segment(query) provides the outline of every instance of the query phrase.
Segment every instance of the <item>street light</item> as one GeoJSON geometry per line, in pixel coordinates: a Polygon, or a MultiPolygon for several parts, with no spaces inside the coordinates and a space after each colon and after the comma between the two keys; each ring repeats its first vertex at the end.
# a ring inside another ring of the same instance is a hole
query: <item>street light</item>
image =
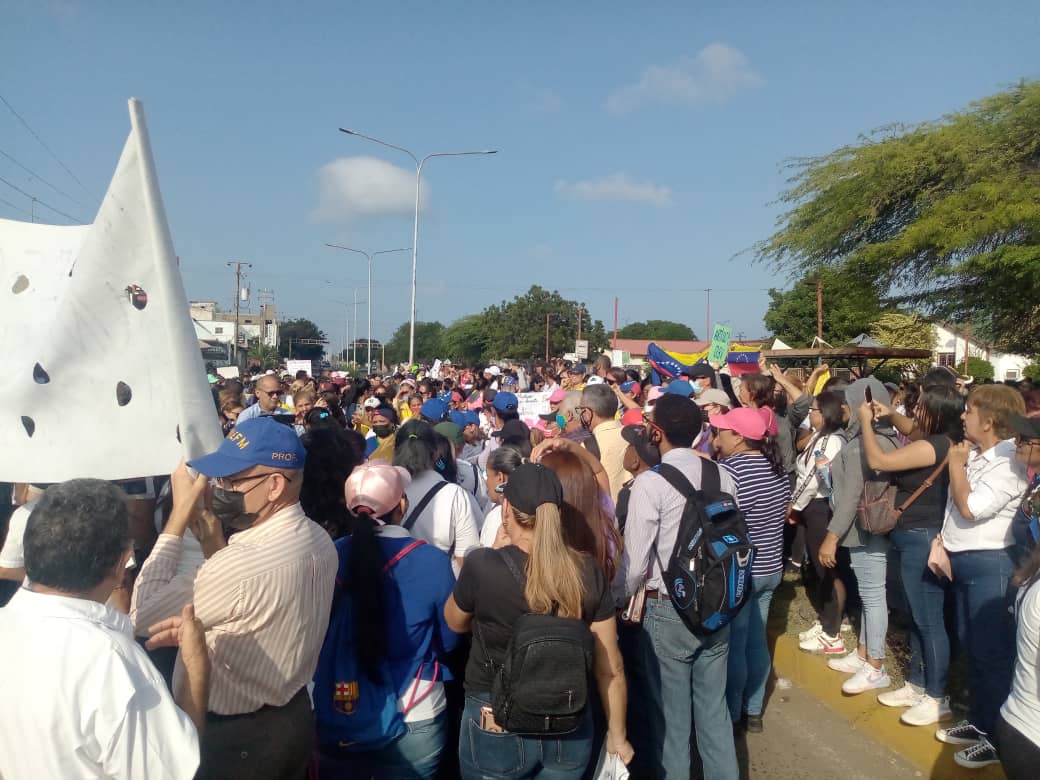
{"type": "Polygon", "coordinates": [[[349,251],[364,255],[367,259],[368,269],[368,352],[367,358],[368,371],[371,371],[372,355],[371,351],[372,331],[372,321],[371,317],[372,313],[372,258],[376,255],[406,251],[412,248],[404,248],[376,251],[371,253],[364,251],[340,245],[325,243],[327,247],[349,251]]]}
{"type": "Polygon", "coordinates": [[[417,247],[419,216],[419,205],[421,174],[422,168],[427,160],[434,157],[442,157],[496,154],[498,150],[486,150],[438,153],[431,153],[420,159],[411,151],[403,147],[395,145],[351,129],[338,128],[346,134],[362,138],[405,153],[412,159],[416,166],[416,187],[412,253],[411,303],[408,365],[414,364],[414,350],[416,315],[416,291],[417,247]]]}

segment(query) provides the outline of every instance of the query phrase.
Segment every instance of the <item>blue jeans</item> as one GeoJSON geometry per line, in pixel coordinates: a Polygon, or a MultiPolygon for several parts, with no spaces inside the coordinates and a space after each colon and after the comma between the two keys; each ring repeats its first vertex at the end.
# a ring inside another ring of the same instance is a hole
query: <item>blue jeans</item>
{"type": "Polygon", "coordinates": [[[923,528],[903,529],[897,528],[889,534],[893,549],[897,554],[904,594],[910,610],[912,621],[910,636],[911,659],[906,677],[907,681],[921,688],[932,698],[940,698],[945,694],[950,657],[950,645],[944,621],[945,584],[932,573],[927,564],[932,541],[938,534],[939,528],[923,528]]]}
{"type": "Polygon", "coordinates": [[[643,627],[644,672],[648,677],[630,688],[633,696],[644,695],[647,708],[655,776],[661,780],[689,780],[691,767],[690,740],[692,726],[696,727],[697,744],[705,780],[736,780],[739,775],[731,723],[726,703],[726,684],[729,626],[702,638],[688,630],[669,600],[647,598],[643,627]]]}
{"type": "Polygon", "coordinates": [[[738,721],[744,711],[750,715],[761,715],[768,680],[771,669],[771,658],[767,641],[766,626],[773,593],[782,580],[782,571],[766,577],[752,577],[752,596],[730,624],[730,631],[726,695],[731,721],[738,721]]]}
{"type": "Polygon", "coordinates": [[[463,712],[459,746],[459,760],[463,780],[482,780],[486,778],[542,778],[546,780],[580,780],[592,757],[593,730],[591,713],[587,710],[582,724],[572,733],[560,736],[540,737],[488,732],[480,728],[480,708],[489,704],[490,694],[467,695],[463,712]]]}
{"type": "Polygon", "coordinates": [[[353,753],[345,752],[335,755],[319,751],[319,771],[321,777],[376,777],[382,780],[431,780],[436,777],[447,734],[447,713],[443,712],[432,719],[406,723],[406,733],[381,749],[353,753]]]}
{"type": "Polygon", "coordinates": [[[1001,550],[985,550],[950,553],[955,594],[959,638],[970,659],[969,687],[973,694],[967,718],[976,728],[988,734],[993,734],[1000,707],[1010,693],[1016,650],[1014,621],[1009,611],[1012,601],[1009,584],[1014,568],[1013,547],[1001,550]]]}
{"type": "Polygon", "coordinates": [[[849,548],[851,567],[856,579],[862,606],[861,633],[859,643],[867,647],[867,655],[870,659],[883,661],[885,657],[885,643],[888,625],[888,616],[886,586],[888,541],[886,537],[863,533],[867,539],[866,545],[849,548]]]}

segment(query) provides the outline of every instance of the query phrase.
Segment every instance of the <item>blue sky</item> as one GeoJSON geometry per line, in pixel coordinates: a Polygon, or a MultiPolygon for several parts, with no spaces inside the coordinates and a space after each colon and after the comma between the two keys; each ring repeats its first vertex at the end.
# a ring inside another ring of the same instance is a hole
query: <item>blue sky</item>
{"type": "MultiPolygon", "coordinates": [[[[231,303],[234,282],[226,260],[253,262],[250,287],[273,289],[280,312],[317,320],[338,347],[355,286],[365,298],[365,258],[324,248],[326,241],[371,250],[411,246],[414,168],[406,156],[336,131],[343,125],[423,153],[495,148],[495,156],[432,160],[428,165],[419,238],[418,319],[448,322],[540,284],[582,301],[611,328],[614,296],[620,297],[620,323],[659,317],[688,323],[703,337],[709,286],[713,319],[748,337],[762,336],[768,288],[790,280],[740,253],[771,233],[789,157],[824,153],[886,123],[933,119],[1023,78],[1039,78],[1040,2],[702,3],[245,3],[73,2],[69,0],[6,0],[0,13],[0,92],[86,187],[82,189],[0,103],[0,149],[76,200],[60,195],[0,154],[0,177],[69,214],[91,221],[130,127],[124,101],[132,95],[144,101],[166,206],[189,297],[231,303]]],[[[410,252],[379,257],[374,272],[373,336],[382,339],[408,318],[410,252]]],[[[0,199],[27,210],[28,199],[0,182],[0,199]]],[[[0,217],[25,217],[0,200],[0,217]]]]}

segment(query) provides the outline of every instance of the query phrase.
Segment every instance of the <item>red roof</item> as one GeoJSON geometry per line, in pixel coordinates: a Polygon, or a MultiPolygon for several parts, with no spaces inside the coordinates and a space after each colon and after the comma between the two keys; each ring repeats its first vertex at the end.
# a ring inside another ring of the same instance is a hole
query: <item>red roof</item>
{"type": "Polygon", "coordinates": [[[613,345],[614,349],[628,352],[633,355],[646,355],[648,345],[652,342],[665,351],[688,354],[701,352],[709,348],[711,342],[705,341],[671,340],[637,339],[630,339],[618,338],[613,345]]]}

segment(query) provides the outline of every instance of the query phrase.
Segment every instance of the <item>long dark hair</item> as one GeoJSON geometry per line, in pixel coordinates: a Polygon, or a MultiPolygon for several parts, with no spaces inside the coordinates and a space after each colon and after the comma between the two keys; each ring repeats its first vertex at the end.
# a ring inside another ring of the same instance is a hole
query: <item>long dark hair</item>
{"type": "Polygon", "coordinates": [[[352,439],[341,428],[328,426],[314,428],[301,436],[301,442],[307,450],[307,462],[304,470],[300,498],[301,504],[307,516],[326,529],[333,538],[338,538],[346,533],[351,515],[345,504],[343,485],[349,475],[363,459],[352,439]]]}
{"type": "Polygon", "coordinates": [[[745,442],[748,447],[761,453],[766,459],[776,476],[784,476],[786,472],[784,466],[779,447],[775,439],[767,434],[764,439],[758,440],[749,439],[745,438],[745,442]]]}
{"type": "Polygon", "coordinates": [[[433,430],[434,448],[433,455],[434,459],[433,468],[447,481],[454,484],[458,482],[458,472],[452,444],[445,436],[433,430]]]}
{"type": "Polygon", "coordinates": [[[964,410],[964,400],[956,388],[945,384],[932,384],[924,387],[917,399],[912,413],[921,431],[926,435],[944,435],[956,442],[963,440],[963,426],[961,416],[964,410]]]}
{"type": "Polygon", "coordinates": [[[436,443],[432,427],[425,421],[413,418],[409,420],[399,428],[396,434],[393,460],[393,464],[405,468],[412,477],[434,468],[436,443]]]}
{"type": "Polygon", "coordinates": [[[378,682],[381,678],[380,667],[387,654],[387,618],[385,606],[382,568],[385,564],[382,547],[376,534],[377,522],[372,516],[364,513],[350,513],[348,528],[350,533],[349,574],[345,586],[352,599],[355,644],[362,667],[369,679],[378,682]]]}

